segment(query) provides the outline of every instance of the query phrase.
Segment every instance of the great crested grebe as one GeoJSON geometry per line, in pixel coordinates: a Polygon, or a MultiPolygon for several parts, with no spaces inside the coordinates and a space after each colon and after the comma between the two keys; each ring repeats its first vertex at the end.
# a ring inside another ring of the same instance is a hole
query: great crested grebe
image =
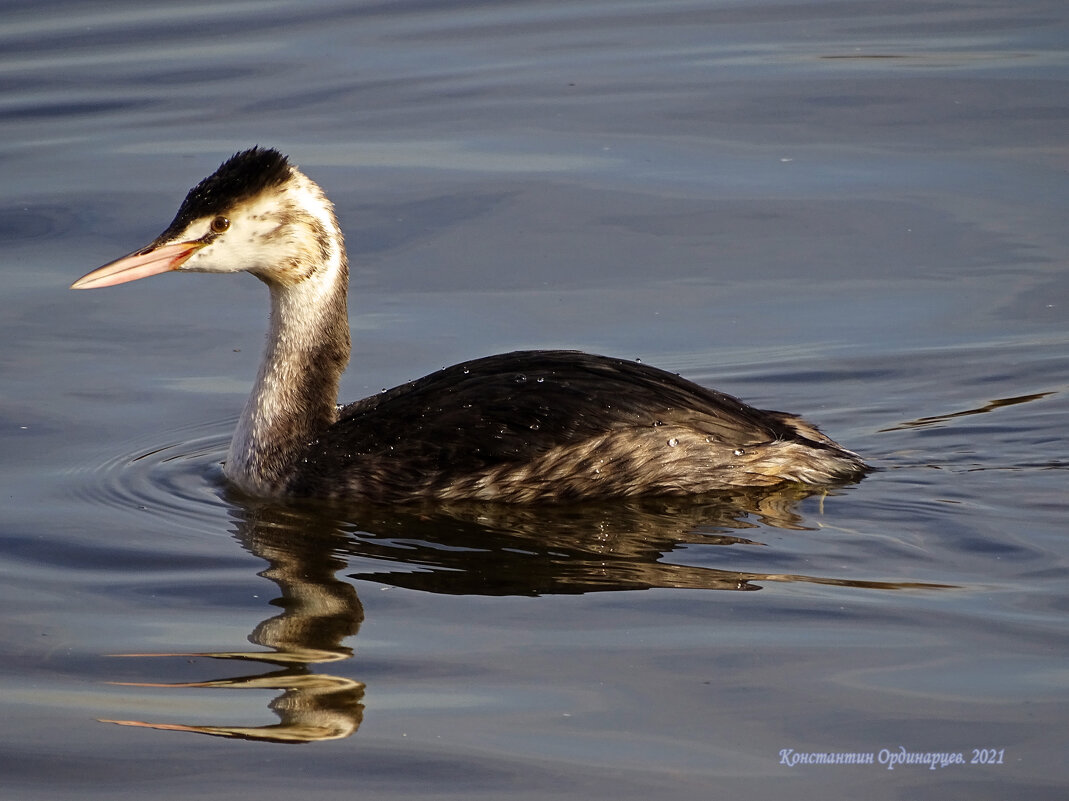
{"type": "Polygon", "coordinates": [[[335,405],[339,383],[351,353],[347,308],[348,263],[342,235],[331,204],[319,187],[276,150],[254,147],[230,158],[189,192],[170,226],[146,247],[85,275],[71,286],[76,289],[106,287],[170,271],[225,273],[247,271],[269,286],[271,301],[270,331],[259,372],[232,439],[224,468],[225,477],[242,491],[255,496],[314,497],[380,502],[477,500],[511,502],[560,501],[647,495],[678,495],[791,482],[826,484],[859,479],[868,469],[861,459],[794,415],[755,409],[736,399],[643,364],[571,351],[524,351],[487,357],[457,365],[342,408],[335,405]]]}

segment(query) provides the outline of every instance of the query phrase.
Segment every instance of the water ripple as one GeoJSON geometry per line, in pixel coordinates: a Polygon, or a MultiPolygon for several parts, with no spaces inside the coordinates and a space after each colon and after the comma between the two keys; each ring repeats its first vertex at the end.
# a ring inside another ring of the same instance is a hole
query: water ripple
{"type": "Polygon", "coordinates": [[[131,512],[150,512],[162,518],[169,527],[217,533],[226,504],[222,497],[224,487],[222,463],[233,426],[233,419],[196,424],[161,433],[144,434],[122,446],[121,450],[72,468],[71,492],[74,498],[102,507],[131,512]]]}

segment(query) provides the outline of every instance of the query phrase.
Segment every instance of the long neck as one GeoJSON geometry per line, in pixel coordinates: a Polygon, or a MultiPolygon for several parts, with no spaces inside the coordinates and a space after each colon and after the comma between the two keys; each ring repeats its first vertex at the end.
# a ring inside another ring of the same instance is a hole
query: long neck
{"type": "Polygon", "coordinates": [[[350,338],[346,299],[349,269],[339,235],[325,260],[301,280],[287,285],[268,281],[271,294],[270,332],[255,385],[241,415],[230,446],[224,473],[245,492],[258,495],[283,494],[305,446],[336,420],[338,383],[350,357],[350,338]]]}

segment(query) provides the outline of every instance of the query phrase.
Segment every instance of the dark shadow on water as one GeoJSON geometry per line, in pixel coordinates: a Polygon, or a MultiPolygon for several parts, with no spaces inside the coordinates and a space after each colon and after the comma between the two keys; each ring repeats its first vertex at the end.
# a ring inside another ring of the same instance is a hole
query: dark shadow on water
{"type": "Polygon", "coordinates": [[[353,651],[342,643],[357,633],[365,615],[354,585],[337,574],[356,563],[363,568],[348,577],[437,594],[493,596],[532,596],[662,588],[753,591],[770,582],[803,582],[876,590],[937,589],[946,585],[858,580],[805,575],[739,572],[663,562],[669,553],[686,545],[764,547],[762,542],[738,534],[766,527],[805,529],[795,505],[815,491],[795,487],[774,492],[739,492],[698,499],[649,499],[607,504],[533,508],[472,505],[445,507],[326,507],[321,504],[281,504],[230,500],[234,536],[243,547],[269,564],[259,575],[276,583],[282,595],[269,603],[283,611],[261,622],[247,638],[263,650],[182,654],[123,654],[127,657],[203,657],[270,664],[268,672],[232,678],[180,683],[133,683],[129,686],[171,688],[277,689],[282,692],[268,705],[281,721],[268,726],[207,726],[127,720],[103,721],[124,725],[280,743],[304,743],[353,735],[362,721],[364,685],[352,679],[312,671],[312,666],[348,659],[353,651]]]}
{"type": "Polygon", "coordinates": [[[1035,393],[1013,397],[991,400],[976,408],[955,411],[943,414],[924,417],[900,423],[884,429],[880,429],[879,433],[931,427],[944,425],[958,418],[989,413],[1003,408],[1044,399],[1058,393],[1054,391],[1044,391],[1035,393]]]}

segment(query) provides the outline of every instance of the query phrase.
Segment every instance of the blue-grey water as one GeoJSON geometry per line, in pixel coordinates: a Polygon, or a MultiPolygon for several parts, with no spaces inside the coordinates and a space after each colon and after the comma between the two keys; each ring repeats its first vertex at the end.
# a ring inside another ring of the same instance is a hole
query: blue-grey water
{"type": "Polygon", "coordinates": [[[1069,481],[1069,9],[1062,1],[534,2],[5,3],[0,32],[0,799],[354,799],[1064,798],[1069,779],[1069,481]],[[282,148],[328,191],[348,236],[354,352],[341,397],[349,401],[463,359],[521,347],[572,347],[651,362],[760,405],[804,414],[879,468],[861,483],[834,491],[516,510],[355,510],[247,504],[227,494],[218,466],[257,365],[266,323],[266,291],[249,276],[166,276],[93,293],[66,290],[78,275],[150,241],[170,220],[185,191],[233,152],[256,143],[282,148]]]}

